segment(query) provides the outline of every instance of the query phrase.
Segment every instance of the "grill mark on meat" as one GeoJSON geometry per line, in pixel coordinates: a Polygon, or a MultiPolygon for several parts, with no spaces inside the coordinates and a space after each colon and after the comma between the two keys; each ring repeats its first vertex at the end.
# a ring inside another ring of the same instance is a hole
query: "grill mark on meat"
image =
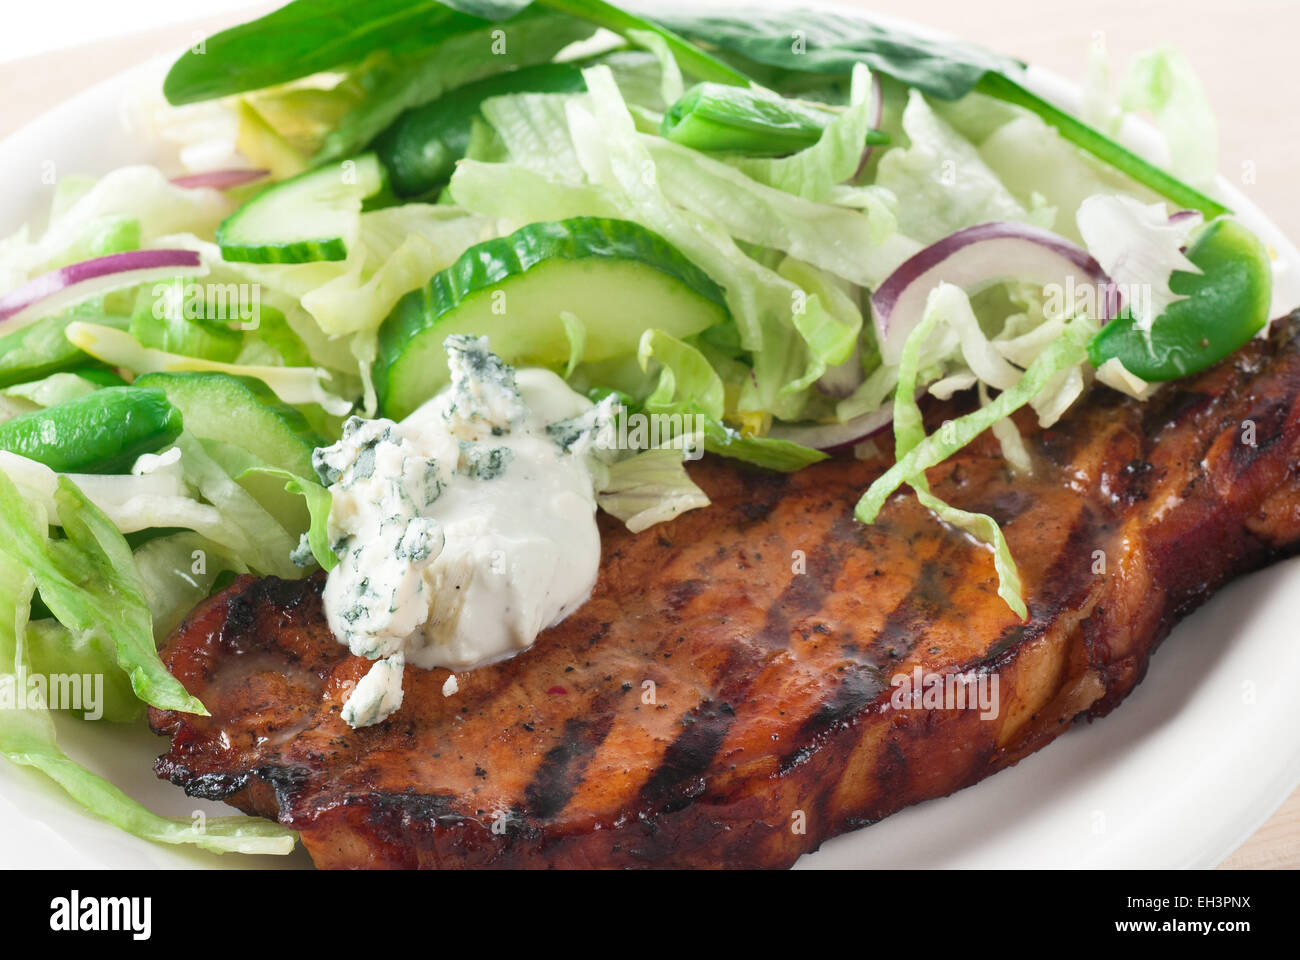
{"type": "Polygon", "coordinates": [[[786,475],[758,470],[752,467],[741,467],[741,477],[744,493],[735,506],[736,510],[748,524],[758,524],[767,518],[784,496],[788,488],[788,480],[786,475]]]}
{"type": "Polygon", "coordinates": [[[1153,400],[1150,408],[1143,411],[1142,426],[1143,434],[1149,437],[1156,436],[1166,430],[1174,429],[1208,413],[1217,404],[1217,397],[1209,393],[1197,391],[1179,391],[1167,401],[1153,400]]]}
{"type": "Polygon", "coordinates": [[[708,588],[708,582],[702,579],[690,579],[677,582],[667,592],[667,602],[670,609],[675,612],[679,611],[691,601],[705,592],[708,588]]]}
{"type": "MultiPolygon", "coordinates": [[[[666,749],[659,763],[640,790],[641,805],[652,815],[674,813],[686,808],[707,788],[702,774],[710,767],[734,716],[734,709],[729,704],[706,700],[691,709],[682,719],[683,730],[666,749]]],[[[743,656],[734,652],[732,659],[739,661],[743,656]]]]}
{"type": "Polygon", "coordinates": [[[877,700],[885,687],[882,673],[879,668],[864,663],[852,665],[830,699],[821,706],[816,713],[801,725],[794,739],[803,744],[781,758],[777,773],[783,776],[815,754],[819,740],[824,734],[849,721],[877,700]]]}
{"type": "Polygon", "coordinates": [[[974,512],[982,513],[992,517],[1001,526],[1008,525],[1020,516],[1034,504],[1032,494],[1017,487],[1007,487],[991,498],[983,500],[973,500],[965,505],[964,509],[974,512]]]}
{"type": "Polygon", "coordinates": [[[436,824],[459,824],[465,819],[460,810],[458,798],[449,794],[423,794],[414,792],[408,793],[373,793],[363,799],[350,797],[345,801],[345,805],[363,807],[365,816],[369,823],[389,835],[398,835],[404,831],[415,830],[426,830],[436,824]]]}
{"type": "Polygon", "coordinates": [[[973,542],[955,533],[950,533],[937,556],[924,561],[916,584],[890,612],[867,649],[869,659],[874,663],[899,662],[914,651],[929,627],[942,613],[948,598],[946,582],[960,578],[974,562],[974,554],[980,550],[973,542]],[[960,563],[960,569],[953,570],[951,564],[960,563]]]}
{"type": "Polygon", "coordinates": [[[1063,598],[1053,607],[1042,605],[1034,612],[1033,620],[1050,620],[1066,604],[1074,599],[1070,594],[1078,589],[1079,584],[1088,582],[1100,574],[1093,574],[1093,548],[1104,539],[1101,533],[1104,527],[1093,508],[1085,503],[1074,517],[1068,533],[1043,579],[1046,595],[1063,598]]]}
{"type": "Polygon", "coordinates": [[[1291,413],[1291,407],[1284,398],[1271,398],[1264,403],[1254,406],[1241,421],[1242,441],[1229,447],[1231,469],[1236,476],[1244,473],[1261,456],[1283,437],[1284,428],[1291,413]],[[1253,442],[1246,442],[1245,435],[1249,425],[1253,425],[1253,442]]]}
{"type": "Polygon", "coordinates": [[[587,761],[597,751],[608,735],[613,723],[613,714],[594,709],[590,716],[567,718],[561,740],[546,753],[524,792],[525,802],[523,815],[536,820],[548,820],[558,814],[566,807],[582,777],[587,761]]]}
{"type": "Polygon", "coordinates": [[[214,801],[225,801],[248,786],[250,773],[232,774],[215,773],[196,775],[182,768],[177,768],[169,772],[167,778],[174,784],[183,788],[186,795],[199,799],[214,801]]]}
{"type": "Polygon", "coordinates": [[[841,565],[841,545],[847,540],[857,540],[862,534],[841,516],[836,518],[826,538],[819,542],[808,564],[808,572],[795,574],[768,612],[762,628],[752,644],[739,644],[729,652],[716,696],[697,705],[682,718],[683,730],[665,751],[659,767],[651,774],[639,793],[643,806],[653,813],[668,814],[687,808],[707,787],[703,774],[708,770],[734,721],[736,705],[742,703],[771,652],[788,646],[795,622],[817,611],[824,597],[835,584],[841,565]]]}
{"type": "Polygon", "coordinates": [[[255,770],[255,775],[262,781],[270,785],[274,792],[277,804],[282,810],[292,805],[310,778],[310,771],[301,767],[266,765],[255,770]]]}

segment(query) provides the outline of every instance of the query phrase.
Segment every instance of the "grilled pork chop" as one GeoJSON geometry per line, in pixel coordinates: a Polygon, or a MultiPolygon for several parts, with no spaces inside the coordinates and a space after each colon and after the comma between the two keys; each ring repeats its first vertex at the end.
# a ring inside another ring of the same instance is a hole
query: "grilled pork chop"
{"type": "Polygon", "coordinates": [[[991,514],[1003,525],[1024,579],[1031,618],[1022,624],[998,597],[991,553],[934,520],[907,492],[894,496],[873,527],[852,520],[854,501],[889,462],[835,459],[786,477],[707,458],[691,470],[714,504],[635,536],[602,517],[603,563],[591,601],[512,660],[459,675],[460,693],[443,697],[446,670],[406,671],[404,706],[383,724],[353,731],[339,718],[343,701],[369,665],[333,639],[321,614],[321,580],[240,579],[195,610],[162,651],[169,668],[211,711],[210,718],[151,710],[154,731],[173,738],[156,771],[194,796],[219,799],[294,827],[320,867],[623,866],[784,867],[827,838],[979,781],[1045,745],[1078,719],[1105,716],[1141,681],[1154,648],[1176,622],[1227,580],[1294,550],[1300,541],[1300,318],[1295,316],[1212,370],[1141,405],[1102,387],[1050,431],[1019,421],[1036,464],[1033,478],[1013,477],[988,434],[929,474],[936,493],[958,506],[991,514]],[[998,677],[998,713],[895,703],[893,677],[924,673],[998,677]]]}

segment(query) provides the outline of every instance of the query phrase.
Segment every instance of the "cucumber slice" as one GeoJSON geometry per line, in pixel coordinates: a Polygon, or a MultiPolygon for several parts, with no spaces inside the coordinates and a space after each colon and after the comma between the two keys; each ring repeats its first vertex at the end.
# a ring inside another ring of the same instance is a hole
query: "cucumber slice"
{"type": "Polygon", "coordinates": [[[355,237],[362,201],[385,188],[384,170],[374,154],[365,154],[308,171],[265,189],[225,220],[215,234],[225,260],[258,263],[299,263],[345,259],[349,242],[355,237]]]}
{"type": "Polygon", "coordinates": [[[279,401],[275,394],[259,380],[216,372],[146,373],[135,380],[135,387],[161,390],[170,402],[182,412],[186,429],[201,439],[219,441],[243,448],[265,463],[313,479],[312,451],[324,442],[298,410],[279,401]]]}
{"type": "Polygon", "coordinates": [[[310,520],[301,496],[286,492],[284,480],[257,474],[240,476],[244,469],[264,465],[285,470],[314,481],[316,475],[311,463],[313,449],[325,443],[298,410],[279,401],[275,394],[259,380],[216,372],[148,373],[136,379],[135,385],[161,390],[184,417],[185,428],[208,445],[215,444],[220,448],[208,450],[231,473],[242,487],[289,530],[305,530],[310,520]]]}
{"type": "MultiPolygon", "coordinates": [[[[182,308],[168,309],[164,299],[172,294],[172,283],[142,285],[138,293],[128,332],[143,346],[182,355],[229,363],[236,361],[244,342],[244,333],[225,322],[209,320],[204,316],[188,318],[182,308]]],[[[211,312],[205,302],[203,314],[211,312]]]]}
{"type": "Polygon", "coordinates": [[[570,355],[570,342],[561,313],[569,313],[585,327],[583,361],[599,361],[636,352],[643,330],[654,327],[680,338],[697,333],[729,317],[722,289],[660,236],[631,221],[579,217],[563,221],[530,224],[510,235],[470,247],[454,265],[435,275],[424,288],[406,294],[380,328],[378,357],[372,371],[384,415],[400,420],[433,395],[450,379],[442,342],[451,334],[488,335],[493,351],[512,364],[563,368],[570,355]]]}

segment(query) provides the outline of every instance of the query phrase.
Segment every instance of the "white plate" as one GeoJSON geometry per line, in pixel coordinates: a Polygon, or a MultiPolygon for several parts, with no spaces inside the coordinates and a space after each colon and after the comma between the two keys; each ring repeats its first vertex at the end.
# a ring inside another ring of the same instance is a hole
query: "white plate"
{"type": "MultiPolygon", "coordinates": [[[[1300,782],[1300,700],[1293,687],[1300,665],[1291,598],[1300,593],[1300,557],[1237,582],[1176,628],[1152,661],[1148,677],[1114,714],[1095,724],[1079,726],[1016,767],[950,797],[910,808],[868,829],[837,838],[800,862],[800,867],[1209,867],[1219,862],[1260,826],[1300,782]]],[[[156,61],[127,72],[74,98],[0,144],[0,236],[43,215],[51,198],[48,173],[102,173],[126,163],[157,160],[147,145],[124,129],[120,107],[126,95],[158,83],[167,61],[156,61]]],[[[46,780],[28,770],[0,762],[0,867],[65,867],[303,866],[310,863],[301,849],[288,858],[223,857],[142,842],[89,815],[46,780]]],[[[150,762],[164,744],[145,730],[60,721],[60,738],[67,751],[160,813],[176,816],[227,814],[229,807],[192,800],[152,775],[150,762]]],[[[1277,312],[1300,303],[1300,254],[1246,197],[1221,180],[1219,194],[1279,255],[1277,312]]],[[[1034,71],[1037,92],[1073,108],[1078,90],[1053,75],[1034,71]]],[[[1133,123],[1124,131],[1134,148],[1156,150],[1151,130],[1133,123]]]]}

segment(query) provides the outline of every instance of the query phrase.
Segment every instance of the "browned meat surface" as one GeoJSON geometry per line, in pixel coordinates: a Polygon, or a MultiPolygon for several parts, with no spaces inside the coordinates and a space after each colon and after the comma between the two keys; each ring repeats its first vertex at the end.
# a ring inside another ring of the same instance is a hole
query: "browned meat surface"
{"type": "Polygon", "coordinates": [[[1022,626],[997,596],[991,554],[935,522],[907,492],[892,498],[875,526],[859,526],[850,515],[857,496],[888,463],[839,459],[784,477],[708,459],[692,469],[714,504],[635,537],[606,522],[600,582],[588,604],[513,660],[460,675],[458,695],[442,697],[447,671],[407,670],[404,707],[383,724],[353,732],[338,717],[346,693],[368,666],[332,639],[320,614],[320,581],[241,580],[197,609],[163,650],[170,669],[211,711],[210,718],[151,711],[152,726],[173,740],[156,771],[196,796],[215,798],[291,825],[321,867],[620,866],[786,866],[827,838],[976,782],[1046,745],[1078,718],[1106,715],[1140,682],[1154,648],[1176,622],[1227,580],[1293,550],[1299,540],[1300,348],[1294,319],[1220,366],[1142,406],[1103,388],[1048,432],[1020,420],[1037,463],[1033,479],[1013,478],[988,435],[929,475],[937,493],[961,507],[991,513],[1003,524],[1024,577],[1032,618],[1022,626]],[[995,720],[970,709],[892,709],[890,678],[918,667],[932,673],[997,673],[1001,707],[995,720]]]}

